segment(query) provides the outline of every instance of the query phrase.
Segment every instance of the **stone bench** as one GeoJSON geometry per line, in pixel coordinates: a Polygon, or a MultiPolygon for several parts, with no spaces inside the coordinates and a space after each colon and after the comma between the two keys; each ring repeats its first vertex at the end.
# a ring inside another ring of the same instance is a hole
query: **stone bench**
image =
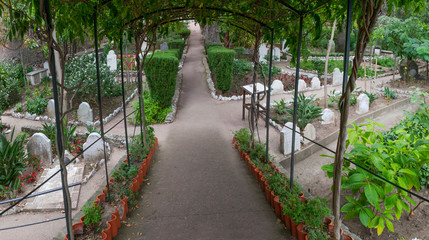
{"type": "Polygon", "coordinates": [[[41,79],[45,77],[47,77],[48,73],[48,69],[42,68],[44,69],[39,69],[26,74],[26,77],[29,82],[30,80],[31,85],[37,85],[41,83],[41,79]]]}

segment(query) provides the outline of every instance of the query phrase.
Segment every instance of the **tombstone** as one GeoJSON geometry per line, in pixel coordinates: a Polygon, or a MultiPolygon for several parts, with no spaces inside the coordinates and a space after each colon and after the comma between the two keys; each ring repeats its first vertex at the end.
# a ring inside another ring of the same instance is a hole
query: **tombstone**
{"type": "Polygon", "coordinates": [[[47,76],[48,76],[52,75],[50,74],[49,65],[48,61],[45,61],[43,67],[44,65],[44,69],[47,69],[47,76]]]}
{"type": "Polygon", "coordinates": [[[304,144],[310,143],[310,141],[305,138],[307,138],[311,140],[315,140],[316,138],[316,130],[314,126],[315,125],[313,125],[309,123],[304,129],[303,133],[304,137],[305,137],[303,143],[304,141],[304,144]]]}
{"type": "Polygon", "coordinates": [[[286,41],[285,39],[282,43],[282,50],[280,50],[284,53],[287,53],[289,49],[289,47],[285,47],[286,41]]]}
{"type": "Polygon", "coordinates": [[[27,147],[28,154],[30,157],[35,156],[41,160],[43,164],[51,164],[52,160],[51,140],[48,138],[42,133],[34,133],[28,142],[27,147]]]}
{"type": "Polygon", "coordinates": [[[274,57],[273,60],[278,62],[280,61],[281,53],[280,49],[276,47],[273,49],[273,53],[274,57]]]}
{"type": "Polygon", "coordinates": [[[259,62],[263,63],[267,62],[265,58],[265,57],[268,53],[268,49],[265,44],[261,44],[261,46],[259,48],[259,62]]]}
{"type": "Polygon", "coordinates": [[[277,94],[282,93],[284,92],[284,88],[283,83],[279,80],[275,80],[272,82],[271,89],[271,94],[277,94]]]}
{"type": "Polygon", "coordinates": [[[364,93],[362,93],[358,96],[356,104],[357,106],[356,113],[359,114],[363,114],[369,112],[369,106],[370,100],[368,96],[364,93]]]}
{"type": "Polygon", "coordinates": [[[342,85],[343,83],[343,73],[337,68],[335,68],[333,74],[333,85],[342,85]]]}
{"type": "Polygon", "coordinates": [[[117,69],[117,57],[113,50],[111,50],[108,52],[107,59],[107,64],[111,72],[112,71],[116,71],[117,69]]]}
{"type": "Polygon", "coordinates": [[[301,92],[305,90],[307,86],[307,85],[304,80],[300,79],[298,81],[298,92],[301,92]]]}
{"type": "Polygon", "coordinates": [[[87,102],[82,102],[79,106],[77,114],[78,114],[78,120],[83,123],[92,122],[93,122],[93,114],[92,110],[90,106],[87,102]]]}
{"type": "MultiPolygon", "coordinates": [[[[102,159],[104,159],[104,153],[103,140],[99,138],[101,138],[100,134],[93,132],[88,137],[86,141],[83,146],[84,151],[83,156],[85,162],[90,163],[96,163],[100,161],[102,159]]],[[[111,151],[108,151],[109,146],[106,142],[106,154],[109,155],[111,151]]]]}
{"type": "MultiPolygon", "coordinates": [[[[280,138],[280,147],[281,151],[284,155],[289,154],[291,153],[292,141],[292,133],[293,123],[289,122],[287,122],[281,131],[280,138]]],[[[300,138],[301,138],[300,131],[298,127],[295,128],[296,132],[297,131],[295,135],[295,151],[299,149],[301,147],[300,138]]]]}
{"type": "Polygon", "coordinates": [[[47,71],[49,70],[42,68],[44,69],[41,69],[35,70],[26,74],[26,77],[29,82],[30,80],[31,85],[37,85],[41,83],[41,79],[47,76],[47,71]]]}
{"type": "Polygon", "coordinates": [[[54,103],[55,103],[53,99],[50,99],[48,102],[47,108],[46,113],[47,111],[47,116],[51,118],[54,118],[55,116],[55,108],[54,103]]]}
{"type": "Polygon", "coordinates": [[[333,111],[327,108],[322,111],[322,118],[321,116],[322,122],[321,122],[323,125],[330,124],[334,123],[335,119],[335,115],[333,111]]]}
{"type": "Polygon", "coordinates": [[[374,47],[374,55],[378,55],[379,56],[381,52],[381,48],[379,47],[374,47]]]}
{"type": "Polygon", "coordinates": [[[161,51],[165,51],[168,50],[168,46],[166,42],[163,42],[161,45],[161,49],[160,47],[161,51]]]}
{"type": "Polygon", "coordinates": [[[141,48],[141,52],[145,52],[147,47],[147,42],[145,41],[143,41],[141,48]]]}
{"type": "Polygon", "coordinates": [[[311,89],[319,89],[321,88],[320,83],[321,83],[319,78],[317,77],[313,77],[311,81],[311,89]]]}

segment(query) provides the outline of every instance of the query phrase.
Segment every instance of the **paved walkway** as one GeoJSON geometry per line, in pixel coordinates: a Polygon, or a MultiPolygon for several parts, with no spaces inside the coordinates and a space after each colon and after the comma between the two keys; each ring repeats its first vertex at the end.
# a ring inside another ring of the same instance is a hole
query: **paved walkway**
{"type": "Polygon", "coordinates": [[[144,186],[143,197],[138,204],[139,208],[134,210],[128,222],[132,226],[122,228],[117,239],[279,239],[291,239],[290,235],[276,217],[274,213],[266,202],[259,186],[246,169],[244,162],[240,161],[237,151],[232,148],[230,125],[226,126],[228,121],[223,108],[218,108],[219,104],[210,98],[203,75],[201,34],[198,27],[192,26],[192,32],[188,41],[189,49],[183,70],[184,74],[183,92],[176,121],[167,126],[166,139],[160,141],[160,145],[148,175],[150,185],[144,186]]]}

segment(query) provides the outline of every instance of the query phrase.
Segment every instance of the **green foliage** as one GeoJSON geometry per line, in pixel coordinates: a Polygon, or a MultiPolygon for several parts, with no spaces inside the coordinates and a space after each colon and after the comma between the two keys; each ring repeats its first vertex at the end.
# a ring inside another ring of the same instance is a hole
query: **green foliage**
{"type": "Polygon", "coordinates": [[[8,62],[2,61],[0,64],[0,111],[4,111],[14,104],[20,100],[20,96],[21,88],[24,84],[24,79],[22,69],[22,65],[15,66],[8,62]]]}
{"type": "Polygon", "coordinates": [[[392,69],[393,69],[394,65],[394,60],[392,58],[388,57],[377,57],[377,60],[376,59],[372,59],[372,63],[375,64],[376,62],[377,61],[377,64],[382,66],[385,67],[392,69]]]}
{"type": "Polygon", "coordinates": [[[185,41],[181,39],[175,39],[177,40],[168,41],[167,44],[169,49],[177,49],[179,50],[178,54],[179,53],[178,59],[180,59],[183,53],[183,51],[185,47],[185,41]]]}
{"type": "Polygon", "coordinates": [[[233,72],[233,65],[235,52],[226,48],[218,46],[214,46],[208,43],[208,51],[207,51],[209,66],[215,77],[216,87],[218,89],[223,93],[227,92],[231,87],[233,72]]]}
{"type": "Polygon", "coordinates": [[[420,185],[422,189],[427,188],[429,187],[429,168],[427,163],[424,163],[422,167],[419,172],[420,176],[420,185]]]}
{"type": "Polygon", "coordinates": [[[238,47],[234,48],[235,53],[236,53],[235,57],[238,59],[241,59],[245,52],[245,48],[243,47],[238,47]]]}
{"type": "Polygon", "coordinates": [[[23,106],[21,102],[19,102],[15,104],[14,108],[14,112],[23,112],[24,110],[23,106]]]}
{"type": "Polygon", "coordinates": [[[93,202],[91,202],[88,200],[86,204],[83,207],[82,211],[85,216],[84,220],[84,224],[90,227],[91,228],[93,228],[99,224],[101,220],[103,215],[101,206],[93,202]]]}
{"type": "Polygon", "coordinates": [[[146,75],[150,92],[151,98],[156,102],[163,108],[167,108],[171,105],[171,101],[175,91],[176,83],[176,77],[178,72],[178,68],[179,62],[178,58],[168,53],[158,52],[151,58],[147,58],[144,68],[146,75]]]}
{"type": "Polygon", "coordinates": [[[146,135],[147,139],[146,140],[148,144],[145,147],[141,140],[141,135],[137,135],[133,137],[129,146],[130,150],[131,159],[137,161],[141,161],[146,158],[147,155],[154,144],[155,143],[155,139],[154,130],[152,127],[148,126],[146,127],[147,137],[146,135]]]}
{"type": "Polygon", "coordinates": [[[253,68],[249,63],[247,60],[243,59],[233,60],[233,73],[240,78],[241,78],[249,74],[249,72],[253,70],[253,68]]]}
{"type": "Polygon", "coordinates": [[[275,104],[276,104],[275,109],[274,107],[276,113],[282,115],[286,113],[287,112],[287,108],[286,103],[283,98],[282,100],[281,98],[280,102],[278,102],[274,100],[275,104]]]}
{"type": "MultiPolygon", "coordinates": [[[[322,110],[321,108],[316,106],[314,102],[313,103],[315,95],[310,95],[312,96],[307,97],[302,93],[300,93],[297,100],[297,112],[296,110],[297,118],[297,126],[303,131],[307,125],[307,124],[312,122],[316,119],[322,116],[322,110]]],[[[287,108],[287,112],[291,115],[287,116],[286,117],[287,122],[288,121],[292,119],[293,115],[293,108],[287,108]]]]}
{"type": "Polygon", "coordinates": [[[90,134],[94,132],[100,134],[101,136],[100,130],[95,127],[94,125],[90,125],[84,124],[85,127],[88,133],[86,133],[86,137],[85,137],[86,139],[89,135],[90,134]]]}
{"type": "Polygon", "coordinates": [[[338,105],[340,97],[341,97],[341,93],[335,89],[331,91],[330,92],[328,95],[328,105],[329,107],[333,107],[335,103],[338,105]]]}
{"type": "Polygon", "coordinates": [[[188,28],[183,28],[183,29],[178,32],[178,33],[182,39],[183,38],[185,40],[190,36],[191,32],[188,28]]]}
{"type": "MultiPolygon", "coordinates": [[[[429,137],[411,140],[409,133],[401,129],[394,131],[398,135],[396,140],[389,140],[385,141],[381,132],[375,130],[376,126],[385,128],[384,126],[370,120],[365,120],[369,122],[359,125],[352,123],[352,128],[347,129],[349,138],[346,142],[346,148],[353,145],[353,149],[344,155],[360,165],[380,175],[390,181],[408,190],[415,188],[418,192],[420,188],[419,171],[425,163],[429,162],[429,137]]],[[[390,231],[394,231],[392,221],[394,216],[399,220],[403,211],[410,212],[410,207],[415,204],[407,192],[400,190],[358,167],[352,167],[349,163],[345,163],[343,169],[344,173],[341,187],[344,190],[351,190],[354,197],[346,196],[347,202],[342,208],[341,211],[346,213],[345,219],[351,219],[359,216],[361,223],[366,227],[373,228],[377,228],[377,232],[380,236],[386,226],[390,231]]],[[[333,164],[322,166],[322,169],[327,171],[328,177],[332,177],[333,171],[333,164]]]]}
{"type": "Polygon", "coordinates": [[[222,47],[220,48],[224,47],[223,44],[211,43],[209,43],[205,45],[207,53],[209,49],[213,47],[222,47]]]}
{"type": "MultiPolygon", "coordinates": [[[[80,99],[95,102],[96,100],[97,94],[94,92],[97,88],[96,66],[94,54],[88,55],[86,52],[82,57],[78,58],[71,58],[70,63],[66,63],[65,70],[65,86],[71,88],[76,88],[69,93],[73,95],[76,92],[76,97],[80,99]]],[[[112,73],[106,63],[102,61],[100,64],[100,76],[102,97],[109,98],[121,95],[121,87],[114,81],[115,73],[112,73]]]]}
{"type": "MultiPolygon", "coordinates": [[[[269,72],[269,63],[260,63],[265,76],[268,78],[269,72]]],[[[280,73],[281,73],[281,68],[278,67],[273,65],[272,68],[272,76],[276,75],[280,73]]],[[[259,67],[258,69],[258,73],[261,78],[262,76],[262,74],[259,67]]]]}
{"type": "MultiPolygon", "coordinates": [[[[143,96],[145,107],[144,112],[145,110],[146,123],[149,125],[156,123],[162,123],[166,120],[165,119],[168,114],[172,109],[171,107],[163,108],[156,102],[150,97],[150,93],[144,90],[143,95],[143,96]]],[[[134,117],[128,119],[130,120],[135,124],[140,124],[140,120],[139,101],[137,100],[132,102],[133,106],[133,111],[135,111],[134,117]]]]}
{"type": "Polygon", "coordinates": [[[387,99],[395,99],[397,98],[396,93],[394,90],[390,90],[387,86],[386,88],[385,86],[383,96],[387,99]]]}
{"type": "Polygon", "coordinates": [[[242,150],[247,151],[249,147],[251,135],[249,129],[247,128],[242,128],[238,130],[233,132],[233,134],[239,146],[239,150],[242,150]]]}
{"type": "Polygon", "coordinates": [[[0,134],[0,199],[6,197],[13,198],[17,195],[17,191],[21,186],[21,181],[19,177],[22,171],[27,167],[26,162],[28,158],[24,145],[25,141],[24,135],[18,135],[13,141],[14,128],[8,141],[4,134],[0,134]]]}
{"type": "Polygon", "coordinates": [[[47,107],[50,96],[51,98],[51,93],[49,88],[45,87],[45,89],[44,87],[41,93],[38,88],[36,88],[32,95],[32,97],[27,97],[26,106],[27,111],[31,114],[35,114],[40,115],[44,113],[46,107],[47,107]]]}
{"type": "Polygon", "coordinates": [[[126,181],[130,181],[138,174],[138,170],[139,170],[138,166],[134,165],[131,164],[129,168],[127,163],[122,162],[119,167],[120,168],[115,169],[112,174],[112,178],[113,178],[118,182],[126,181]]]}
{"type": "MultiPolygon", "coordinates": [[[[72,124],[73,125],[68,125],[67,120],[63,117],[63,122],[62,127],[63,125],[63,131],[64,135],[62,140],[65,148],[65,150],[71,151],[74,138],[74,134],[77,128],[77,126],[72,124]]],[[[40,131],[45,135],[51,140],[51,144],[54,149],[56,142],[56,140],[55,142],[56,134],[56,125],[52,123],[46,124],[48,123],[43,123],[42,125],[43,129],[40,131]]]]}

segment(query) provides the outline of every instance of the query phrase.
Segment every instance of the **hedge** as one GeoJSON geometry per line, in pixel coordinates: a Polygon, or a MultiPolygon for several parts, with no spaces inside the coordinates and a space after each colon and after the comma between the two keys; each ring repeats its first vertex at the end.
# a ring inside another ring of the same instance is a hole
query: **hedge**
{"type": "Polygon", "coordinates": [[[169,50],[164,52],[156,52],[152,58],[149,55],[146,61],[144,69],[148,83],[151,94],[152,99],[157,102],[162,108],[166,108],[170,106],[172,98],[174,95],[176,83],[176,78],[178,71],[179,59],[175,56],[174,51],[169,50]]]}
{"type": "MultiPolygon", "coordinates": [[[[177,49],[169,49],[164,51],[158,50],[156,50],[155,54],[168,54],[177,58],[177,59],[181,59],[179,58],[181,57],[179,51],[181,50],[177,49]]],[[[147,58],[150,58],[150,55],[148,55],[147,58]]]]}
{"type": "Polygon", "coordinates": [[[179,32],[180,37],[181,36],[185,40],[190,36],[191,32],[192,31],[187,28],[185,28],[183,29],[179,32]]]}
{"type": "Polygon", "coordinates": [[[208,48],[207,53],[209,62],[210,70],[214,73],[215,77],[216,87],[218,89],[223,93],[227,92],[231,88],[231,84],[233,75],[233,64],[235,53],[235,51],[226,48],[222,46],[214,46],[208,43],[207,48],[208,48]]]}
{"type": "Polygon", "coordinates": [[[177,49],[179,50],[179,54],[178,58],[180,59],[183,53],[183,52],[185,45],[185,41],[180,39],[175,39],[177,40],[168,41],[167,44],[169,49],[177,49]]]}
{"type": "Polygon", "coordinates": [[[205,45],[205,48],[207,52],[211,47],[224,47],[223,44],[211,43],[209,43],[205,45]]]}

